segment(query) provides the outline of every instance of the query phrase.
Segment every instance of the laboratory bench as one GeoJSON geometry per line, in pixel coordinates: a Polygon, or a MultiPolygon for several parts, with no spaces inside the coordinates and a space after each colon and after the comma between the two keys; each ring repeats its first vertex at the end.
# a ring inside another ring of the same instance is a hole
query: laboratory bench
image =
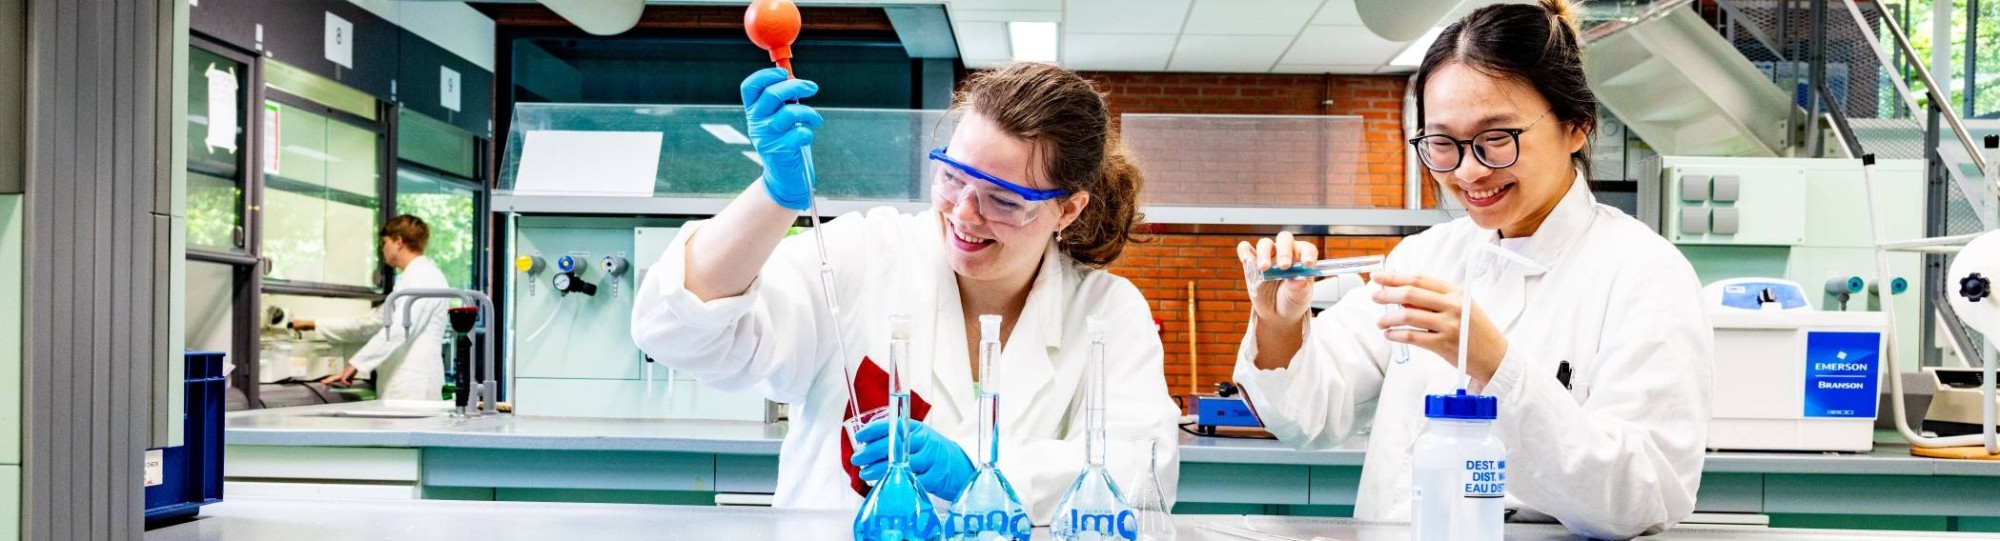
{"type": "MultiPolygon", "coordinates": [[[[147,531],[146,541],[430,541],[440,539],[476,539],[487,541],[574,539],[604,540],[643,539],[663,541],[733,539],[782,540],[844,540],[854,518],[850,512],[781,510],[767,508],[557,503],[424,501],[406,502],[336,499],[244,498],[208,506],[200,519],[147,531]]],[[[1279,535],[1262,539],[1400,540],[1408,538],[1408,525],[1364,522],[1334,518],[1211,515],[1177,515],[1175,521],[1179,541],[1242,541],[1247,538],[1211,530],[1210,523],[1243,531],[1279,535]]],[[[1963,539],[1990,538],[1956,534],[1780,529],[1743,529],[1682,527],[1647,539],[1729,541],[1963,539]]],[[[1547,541],[1577,539],[1560,526],[1548,524],[1506,524],[1505,537],[1511,540],[1547,541]]],[[[1034,539],[1051,539],[1045,527],[1035,530],[1034,539]]]]}
{"type": "MultiPolygon", "coordinates": [[[[511,416],[398,418],[378,416],[369,402],[230,413],[228,417],[226,471],[232,495],[339,495],[422,499],[682,504],[754,504],[766,501],[776,484],[777,456],[787,425],[723,421],[602,419],[511,416]]],[[[2000,461],[1953,461],[1913,457],[1893,433],[1883,433],[1872,452],[1850,454],[1710,452],[1696,509],[1703,514],[1768,518],[1770,525],[2000,532],[2000,461]]],[[[1366,445],[1365,435],[1355,437],[1332,449],[1299,451],[1272,440],[1214,438],[1182,434],[1177,513],[1346,516],[1352,513],[1366,445]]]]}

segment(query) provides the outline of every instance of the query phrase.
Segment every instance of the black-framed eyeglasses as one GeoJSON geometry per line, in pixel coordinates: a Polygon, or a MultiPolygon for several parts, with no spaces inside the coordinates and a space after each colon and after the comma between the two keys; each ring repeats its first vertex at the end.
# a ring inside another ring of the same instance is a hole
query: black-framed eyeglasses
{"type": "Polygon", "coordinates": [[[1519,157],[1519,135],[1532,128],[1548,115],[1547,111],[1523,128],[1490,129],[1475,134],[1471,139],[1461,140],[1442,134],[1424,135],[1408,140],[1426,167],[1435,172],[1449,172],[1458,169],[1462,164],[1465,154],[1464,149],[1469,146],[1473,149],[1472,155],[1482,164],[1493,169],[1507,168],[1515,164],[1519,157]]]}

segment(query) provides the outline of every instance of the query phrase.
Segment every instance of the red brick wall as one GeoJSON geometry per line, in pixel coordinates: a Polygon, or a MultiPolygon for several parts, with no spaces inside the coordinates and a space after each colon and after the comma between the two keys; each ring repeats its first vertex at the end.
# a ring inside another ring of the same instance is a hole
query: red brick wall
{"type": "MultiPolygon", "coordinates": [[[[1245,154],[1239,159],[1261,162],[1233,168],[1267,174],[1255,184],[1295,184],[1324,184],[1335,187],[1321,202],[1330,206],[1401,206],[1404,189],[1404,135],[1402,131],[1402,93],[1409,79],[1402,76],[1331,76],[1327,74],[1133,74],[1129,72],[1085,72],[1105,93],[1114,117],[1131,112],[1175,112],[1179,114],[1351,114],[1362,117],[1362,139],[1357,149],[1336,144],[1336,160],[1328,168],[1352,171],[1354,190],[1337,190],[1350,184],[1350,178],[1293,178],[1322,174],[1322,163],[1296,161],[1297,152],[1313,148],[1277,148],[1265,154],[1245,154]],[[1297,164],[1299,170],[1272,168],[1272,164],[1297,164]]],[[[1171,173],[1185,167],[1174,154],[1155,152],[1150,156],[1137,156],[1148,174],[1171,173]]],[[[1195,156],[1213,163],[1215,156],[1195,156]]],[[[1179,183],[1161,188],[1181,188],[1179,183]]],[[[1257,186],[1243,186],[1245,193],[1257,186]]]]}
{"type": "MultiPolygon", "coordinates": [[[[1114,114],[1141,113],[1293,115],[1362,115],[1361,139],[1350,152],[1328,152],[1329,159],[1349,163],[1295,163],[1284,158],[1252,156],[1241,161],[1263,167],[1233,168],[1213,153],[1188,160],[1174,152],[1136,156],[1148,179],[1148,190],[1171,189],[1185,192],[1193,183],[1174,179],[1178,171],[1194,168],[1201,182],[1232,188],[1238,194],[1254,193],[1263,185],[1298,187],[1308,206],[1401,207],[1406,143],[1400,129],[1405,76],[1257,75],[1136,73],[1086,73],[1106,94],[1114,114]],[[1293,164],[1297,169],[1270,166],[1275,163],[1293,164]]],[[[1192,383],[1202,392],[1212,391],[1214,382],[1231,379],[1236,351],[1248,323],[1250,307],[1235,251],[1238,242],[1255,238],[1243,235],[1161,234],[1154,243],[1132,246],[1110,270],[1135,282],[1165,325],[1166,373],[1171,394],[1188,394],[1192,383]],[[1195,284],[1194,368],[1190,369],[1188,283],[1195,284]]],[[[1401,239],[1390,237],[1305,236],[1300,239],[1320,243],[1325,258],[1385,253],[1401,239]]],[[[1302,148],[1283,148],[1280,152],[1301,152],[1302,148]]],[[[1426,200],[1435,199],[1427,187],[1426,200]]],[[[1171,204],[1194,204],[1170,199],[1171,204]]]]}
{"type": "MultiPolygon", "coordinates": [[[[1110,270],[1132,281],[1146,296],[1155,316],[1164,322],[1165,368],[1170,394],[1188,395],[1191,382],[1202,392],[1213,392],[1213,383],[1231,379],[1238,346],[1247,328],[1251,308],[1242,271],[1236,256],[1237,243],[1253,237],[1225,235],[1160,234],[1155,242],[1131,247],[1110,270]],[[1194,300],[1195,330],[1194,367],[1190,367],[1188,288],[1190,281],[1195,285],[1194,300]]],[[[1323,257],[1344,257],[1387,253],[1401,238],[1385,237],[1302,236],[1299,240],[1319,243],[1323,257]]]]}

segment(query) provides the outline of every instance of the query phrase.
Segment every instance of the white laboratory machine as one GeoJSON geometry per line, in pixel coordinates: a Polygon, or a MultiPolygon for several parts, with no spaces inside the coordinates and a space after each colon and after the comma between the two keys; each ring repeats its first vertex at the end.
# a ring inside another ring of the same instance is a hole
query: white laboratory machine
{"type": "Polygon", "coordinates": [[[780,417],[778,407],[754,391],[719,391],[651,360],[632,343],[629,327],[635,291],[678,233],[681,220],[626,217],[579,217],[522,215],[512,217],[514,269],[509,275],[512,400],[516,414],[536,416],[714,420],[770,422],[780,417]]]}
{"type": "Polygon", "coordinates": [[[1878,403],[1887,318],[1880,312],[1823,311],[1814,309],[1803,287],[1794,282],[1768,278],[1737,278],[1715,282],[1704,289],[1715,331],[1713,380],[1708,448],[1719,450],[1814,451],[1863,452],[1871,450],[1878,403]]]}

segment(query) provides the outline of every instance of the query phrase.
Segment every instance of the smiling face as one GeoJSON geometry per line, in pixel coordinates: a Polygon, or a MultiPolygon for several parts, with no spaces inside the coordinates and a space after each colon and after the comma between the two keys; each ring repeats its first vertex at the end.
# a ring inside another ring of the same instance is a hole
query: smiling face
{"type": "MultiPolygon", "coordinates": [[[[954,272],[974,282],[1017,283],[1033,276],[1054,234],[1073,222],[1089,200],[1089,193],[1075,193],[1068,197],[1027,204],[1035,207],[1031,218],[1020,226],[987,219],[974,199],[992,194],[1019,197],[992,183],[972,177],[942,163],[931,162],[934,207],[942,217],[946,258],[954,272]],[[952,199],[939,195],[938,184],[961,183],[971,188],[965,196],[952,199]]],[[[1058,187],[1048,179],[1033,142],[1005,133],[996,124],[974,111],[969,111],[959,120],[946,154],[958,162],[1013,183],[1037,190],[1050,190],[1058,187]]]]}
{"type": "Polygon", "coordinates": [[[1495,170],[1475,158],[1470,147],[1463,148],[1464,157],[1454,171],[1432,173],[1444,189],[1465,206],[1474,222],[1481,228],[1499,229],[1504,237],[1531,236],[1572,185],[1577,173],[1569,157],[1585,145],[1586,131],[1569,127],[1551,112],[1551,105],[1532,86],[1512,78],[1496,78],[1458,62],[1439,67],[1423,89],[1424,135],[1442,134],[1458,140],[1472,139],[1488,129],[1523,129],[1513,147],[1518,157],[1512,165],[1495,170]]]}

